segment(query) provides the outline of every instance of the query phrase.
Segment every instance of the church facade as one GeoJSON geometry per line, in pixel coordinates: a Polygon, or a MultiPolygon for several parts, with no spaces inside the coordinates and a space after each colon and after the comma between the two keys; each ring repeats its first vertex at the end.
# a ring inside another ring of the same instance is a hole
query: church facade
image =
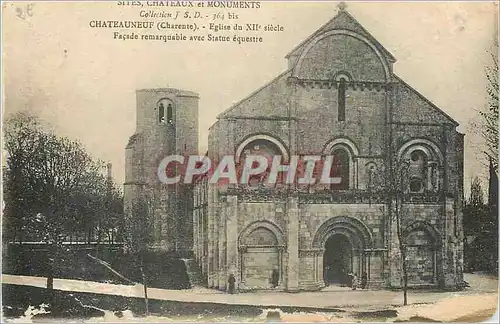
{"type": "Polygon", "coordinates": [[[193,189],[192,249],[209,287],[225,290],[229,275],[235,276],[236,286],[239,290],[274,289],[289,291],[316,290],[343,280],[347,273],[356,273],[358,277],[366,276],[370,288],[400,287],[402,283],[400,242],[407,253],[408,285],[454,289],[463,281],[463,242],[462,216],[464,135],[457,132],[458,123],[392,72],[396,59],[346,11],[341,9],[337,15],[286,55],[289,68],[273,80],[222,113],[210,130],[208,155],[214,162],[223,156],[232,155],[239,161],[250,155],[281,156],[285,164],[291,156],[318,155],[334,157],[333,168],[341,180],[340,184],[301,186],[296,184],[268,186],[258,181],[247,185],[211,185],[201,179],[193,189]],[[272,273],[278,271],[277,287],[271,283],[272,273]]]}

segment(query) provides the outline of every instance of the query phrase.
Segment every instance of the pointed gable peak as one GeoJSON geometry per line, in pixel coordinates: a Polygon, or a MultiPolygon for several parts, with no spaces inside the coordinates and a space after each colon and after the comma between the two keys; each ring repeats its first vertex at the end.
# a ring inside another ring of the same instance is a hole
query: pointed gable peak
{"type": "Polygon", "coordinates": [[[319,29],[317,32],[322,32],[333,29],[345,29],[357,32],[361,34],[366,34],[366,31],[348,11],[344,7],[340,7],[337,13],[337,15],[319,29]]]}
{"type": "Polygon", "coordinates": [[[395,57],[386,49],[346,10],[347,5],[342,1],[338,6],[338,10],[337,15],[321,27],[315,32],[305,40],[293,49],[286,57],[287,58],[294,54],[300,53],[305,46],[309,41],[313,39],[317,36],[325,32],[332,30],[348,30],[363,36],[370,40],[386,57],[392,63],[396,62],[395,57]]]}

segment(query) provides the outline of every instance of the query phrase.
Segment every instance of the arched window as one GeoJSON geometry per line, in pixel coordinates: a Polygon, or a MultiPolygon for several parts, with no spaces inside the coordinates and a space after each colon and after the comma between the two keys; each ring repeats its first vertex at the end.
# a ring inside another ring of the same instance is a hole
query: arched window
{"type": "Polygon", "coordinates": [[[418,193],[422,192],[426,189],[427,171],[427,155],[423,151],[419,150],[414,150],[410,155],[408,175],[409,177],[409,191],[414,193],[418,193]]]}
{"type": "Polygon", "coordinates": [[[440,171],[444,158],[438,146],[431,141],[424,139],[412,139],[402,145],[399,149],[397,155],[402,167],[404,166],[405,173],[404,175],[408,192],[412,193],[435,192],[439,190],[442,179],[440,171]]]}
{"type": "Polygon", "coordinates": [[[169,124],[172,124],[173,122],[173,110],[172,105],[170,102],[167,107],[167,117],[166,119],[169,124]]]}
{"type": "Polygon", "coordinates": [[[174,118],[174,113],[173,106],[172,102],[168,99],[162,99],[158,104],[158,123],[163,124],[173,124],[174,118]]]}
{"type": "Polygon", "coordinates": [[[346,115],[346,94],[347,84],[351,79],[351,78],[350,74],[345,71],[340,71],[340,72],[335,73],[334,78],[337,83],[338,87],[338,98],[337,105],[338,107],[337,114],[338,121],[345,121],[346,115]]]}
{"type": "MultiPolygon", "coordinates": [[[[266,180],[271,168],[274,156],[279,155],[283,156],[282,152],[278,146],[270,141],[263,139],[258,139],[249,143],[244,147],[239,161],[239,165],[243,166],[245,162],[245,158],[248,156],[253,156],[257,155],[264,156],[268,162],[268,169],[264,173],[256,175],[252,175],[249,180],[249,186],[257,186],[264,183],[266,180]]],[[[253,167],[257,167],[256,165],[253,167]]]]}
{"type": "Polygon", "coordinates": [[[158,110],[159,110],[158,115],[158,122],[163,124],[165,115],[165,110],[164,103],[162,102],[160,102],[158,110]]]}
{"type": "Polygon", "coordinates": [[[345,115],[346,95],[346,79],[343,77],[340,78],[338,93],[338,121],[345,121],[345,115]]]}
{"type": "Polygon", "coordinates": [[[333,160],[332,161],[332,166],[330,172],[330,177],[337,177],[341,178],[341,182],[338,184],[331,184],[330,188],[333,190],[345,190],[349,189],[350,185],[350,159],[349,152],[344,148],[336,148],[332,153],[333,160]]]}
{"type": "Polygon", "coordinates": [[[330,172],[330,178],[340,177],[342,181],[338,184],[331,184],[329,189],[336,190],[340,190],[357,189],[357,185],[356,181],[357,177],[357,156],[359,156],[359,151],[355,143],[347,138],[337,138],[328,142],[322,151],[325,156],[331,156],[332,166],[330,172]]]}

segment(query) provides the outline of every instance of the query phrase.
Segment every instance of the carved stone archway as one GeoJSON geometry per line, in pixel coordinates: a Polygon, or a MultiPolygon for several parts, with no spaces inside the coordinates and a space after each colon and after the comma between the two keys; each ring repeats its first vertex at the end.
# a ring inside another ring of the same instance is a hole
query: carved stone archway
{"type": "Polygon", "coordinates": [[[331,218],[326,221],[318,228],[312,241],[312,248],[324,248],[327,239],[333,234],[342,232],[347,233],[356,240],[353,241],[356,242],[365,249],[372,248],[372,236],[370,231],[364,223],[358,219],[346,216],[340,216],[331,218]]]}
{"type": "Polygon", "coordinates": [[[430,224],[423,221],[415,221],[406,227],[402,232],[406,249],[408,264],[408,284],[411,286],[425,286],[430,285],[434,286],[439,284],[440,273],[439,272],[441,261],[440,249],[441,245],[441,234],[430,224]]]}
{"type": "Polygon", "coordinates": [[[283,253],[285,249],[285,240],[281,229],[275,224],[266,220],[250,223],[240,234],[238,240],[238,246],[240,257],[240,289],[266,289],[271,288],[269,280],[274,269],[278,268],[279,276],[279,286],[283,287],[283,253]]]}
{"type": "Polygon", "coordinates": [[[319,251],[321,255],[317,256],[322,265],[319,269],[320,273],[318,275],[319,278],[326,278],[333,265],[334,264],[324,264],[325,260],[331,260],[329,253],[334,254],[339,252],[334,245],[326,244],[334,237],[345,237],[350,249],[349,256],[350,260],[347,261],[348,267],[344,270],[356,273],[359,277],[364,272],[368,272],[368,259],[365,251],[371,249],[373,245],[373,241],[371,233],[367,226],[361,221],[355,218],[344,216],[333,217],[324,222],[318,229],[315,234],[310,247],[319,251]]]}

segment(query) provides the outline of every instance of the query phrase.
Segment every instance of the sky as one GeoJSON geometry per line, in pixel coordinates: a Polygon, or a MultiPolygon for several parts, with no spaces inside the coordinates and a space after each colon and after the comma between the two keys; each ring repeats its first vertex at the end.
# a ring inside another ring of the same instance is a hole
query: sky
{"type": "MultiPolygon", "coordinates": [[[[287,69],[285,54],[336,15],[338,2],[262,1],[260,9],[231,10],[237,13],[241,23],[281,24],[284,28],[283,32],[268,33],[261,44],[180,43],[112,40],[112,30],[89,28],[89,20],[120,20],[137,19],[139,10],[133,7],[118,6],[116,1],[90,2],[36,2],[28,9],[29,2],[2,3],[4,117],[23,110],[29,110],[51,126],[59,134],[80,141],[94,157],[113,163],[113,174],[118,184],[124,181],[124,149],[135,128],[135,89],[171,87],[199,92],[200,152],[206,151],[208,129],[216,120],[217,115],[287,69]]],[[[493,2],[349,2],[346,8],[376,39],[396,57],[394,72],[461,124],[458,131],[465,133],[465,184],[466,192],[473,177],[480,176],[486,186],[487,174],[482,153],[483,143],[475,124],[481,121],[477,112],[487,106],[485,67],[491,63],[491,51],[497,51],[492,42],[498,38],[498,5],[493,2]]],[[[224,14],[230,10],[216,10],[224,14]]]]}

